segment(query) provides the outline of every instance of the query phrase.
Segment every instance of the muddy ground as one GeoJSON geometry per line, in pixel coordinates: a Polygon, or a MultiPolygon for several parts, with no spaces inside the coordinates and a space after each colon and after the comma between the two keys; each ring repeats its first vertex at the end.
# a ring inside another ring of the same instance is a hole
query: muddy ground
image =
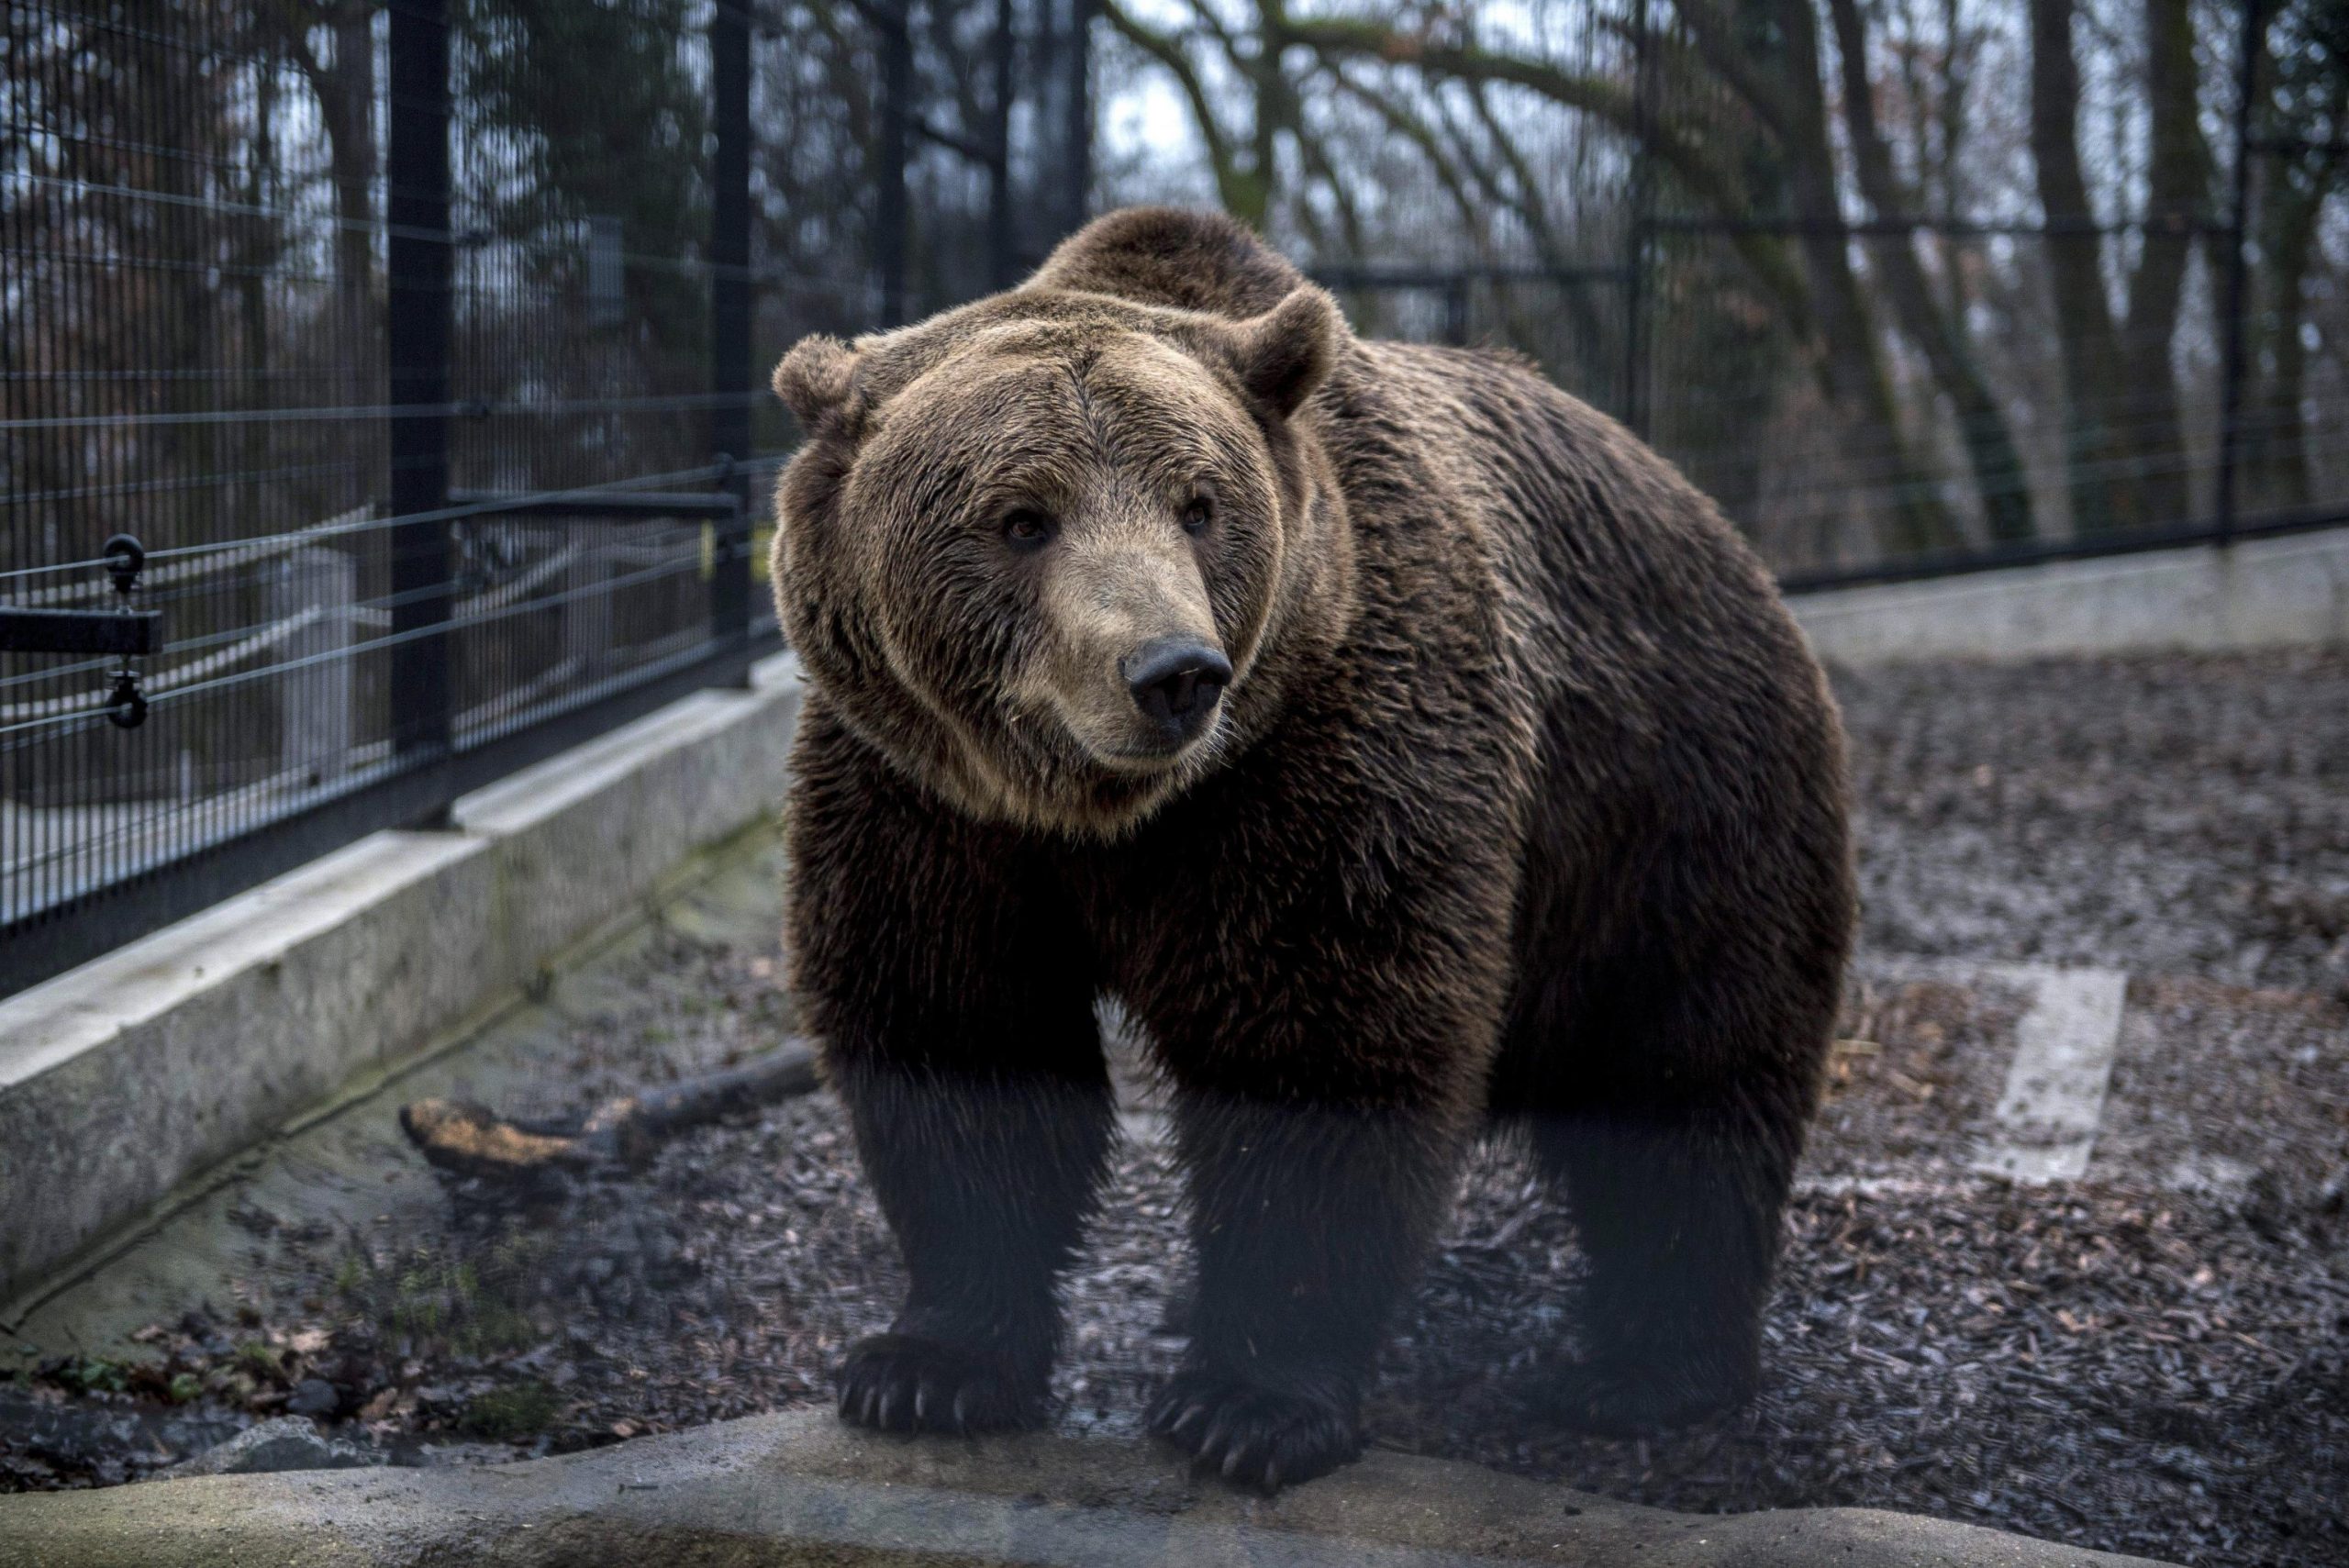
{"type": "Polygon", "coordinates": [[[2349,655],[2337,651],[2217,656],[2039,661],[2009,665],[1929,663],[1837,673],[1857,785],[1865,946],[1878,952],[2073,962],[2335,995],[2349,984],[2349,655]]]}
{"type": "MultiPolygon", "coordinates": [[[[1573,1347],[1571,1227],[1503,1151],[1479,1156],[1431,1269],[1386,1357],[1369,1415],[1377,1440],[1682,1509],[1854,1503],[1935,1513],[2100,1547],[2204,1563],[2349,1563],[2349,1039],[2342,913],[2349,895],[2349,657],[2280,656],[1934,669],[1843,680],[1861,784],[1866,938],[1767,1327],[1766,1390],[1753,1409],[1671,1440],[1622,1443],[1562,1436],[1513,1401],[1531,1369],[1573,1347]],[[1902,968],[1909,953],[2107,962],[2135,972],[2105,1138],[2084,1182],[2021,1190],[1964,1169],[2007,1060],[2021,998],[1996,978],[1902,968]]],[[[258,1413],[308,1412],[405,1460],[545,1451],[824,1397],[843,1344],[885,1323],[899,1283],[896,1259],[828,1095],[685,1134],[650,1164],[520,1199],[426,1173],[388,1129],[398,1097],[483,1084],[507,1104],[551,1104],[766,1048],[789,1019],[774,998],[773,900],[755,892],[638,939],[558,989],[518,1072],[450,1062],[296,1139],[267,1172],[216,1198],[221,1237],[88,1286],[81,1329],[66,1297],[35,1319],[42,1340],[0,1393],[0,1485],[99,1485],[147,1473],[258,1413]]],[[[1131,1431],[1145,1391],[1180,1350],[1161,1321],[1185,1251],[1174,1186],[1158,1141],[1130,1140],[1072,1295],[1060,1419],[1074,1428],[1131,1431]]],[[[733,873],[743,889],[771,887],[771,842],[733,873]]]]}

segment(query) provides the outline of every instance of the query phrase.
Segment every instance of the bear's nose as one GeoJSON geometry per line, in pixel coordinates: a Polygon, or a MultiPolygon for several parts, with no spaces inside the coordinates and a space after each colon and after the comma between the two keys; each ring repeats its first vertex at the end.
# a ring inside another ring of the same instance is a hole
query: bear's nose
{"type": "Polygon", "coordinates": [[[1154,638],[1120,661],[1120,670],[1141,711],[1171,743],[1186,740],[1197,734],[1209,718],[1232,672],[1229,661],[1221,651],[1189,636],[1154,638]]]}

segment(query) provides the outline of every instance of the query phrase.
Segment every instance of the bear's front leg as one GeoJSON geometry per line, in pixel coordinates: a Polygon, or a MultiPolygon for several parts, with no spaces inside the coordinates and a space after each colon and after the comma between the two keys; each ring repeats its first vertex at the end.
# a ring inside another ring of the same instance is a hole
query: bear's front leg
{"type": "Polygon", "coordinates": [[[1032,1424],[1041,1417],[1059,1329],[1056,1281],[1073,1255],[1104,1171],[1115,1119],[1083,937],[1046,870],[1011,836],[963,820],[915,794],[812,701],[803,725],[789,826],[792,874],[787,921],[793,979],[830,1082],[849,1112],[862,1165],[905,1257],[908,1294],[890,1330],[854,1344],[839,1372],[839,1413],[851,1422],[890,1430],[972,1431],[1032,1424]]]}
{"type": "MultiPolygon", "coordinates": [[[[1197,1269],[1185,1362],[1148,1409],[1150,1429],[1192,1456],[1195,1467],[1267,1492],[1324,1473],[1359,1455],[1361,1401],[1397,1305],[1418,1275],[1440,1223],[1481,1102],[1509,984],[1507,933],[1515,895],[1507,794],[1459,792],[1483,806],[1412,815],[1389,795],[1351,794],[1359,781],[1305,771],[1279,749],[1257,761],[1318,810],[1213,813],[1217,853],[1149,864],[1161,905],[1115,979],[1171,1086],[1174,1152],[1186,1182],[1197,1269]]],[[[1353,754],[1297,718],[1282,742],[1310,755],[1353,754]]]]}
{"type": "Polygon", "coordinates": [[[1360,1399],[1395,1304],[1416,1275],[1449,1190],[1460,1141],[1437,1106],[1342,1108],[1178,1090],[1174,1105],[1179,1156],[1187,1173],[1198,1269],[1188,1357],[1148,1412],[1150,1429],[1193,1456],[1195,1468],[1269,1492],[1320,1475],[1361,1453],[1360,1399]]]}
{"type": "Polygon", "coordinates": [[[1107,1084],[1030,1073],[952,1071],[835,1050],[832,1075],[852,1114],[863,1166],[900,1244],[909,1277],[907,1299],[890,1329],[852,1346],[839,1373],[839,1414],[854,1424],[887,1430],[969,1432],[1033,1425],[1042,1415],[1059,1329],[1055,1284],[1078,1240],[1108,1148],[1112,1111],[1107,1084]]]}

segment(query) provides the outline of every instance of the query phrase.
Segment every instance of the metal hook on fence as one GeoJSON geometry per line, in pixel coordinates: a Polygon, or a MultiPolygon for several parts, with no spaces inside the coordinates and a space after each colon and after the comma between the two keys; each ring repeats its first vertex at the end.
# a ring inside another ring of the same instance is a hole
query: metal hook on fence
{"type": "MultiPolygon", "coordinates": [[[[126,655],[123,665],[116,671],[106,706],[108,720],[120,728],[135,728],[145,723],[150,705],[139,684],[140,676],[130,655],[126,655]]],[[[130,609],[130,597],[146,561],[146,552],[140,541],[128,533],[119,533],[108,539],[102,552],[123,611],[130,609]]]]}
{"type": "MultiPolygon", "coordinates": [[[[138,539],[125,533],[106,540],[102,558],[117,595],[118,604],[112,609],[93,610],[0,605],[0,652],[83,657],[120,655],[123,661],[104,704],[110,718],[119,727],[133,728],[142,722],[149,704],[140,690],[135,657],[158,651],[160,612],[134,608],[129,596],[146,562],[147,553],[138,539]]],[[[69,700],[54,709],[62,715],[88,711],[87,699],[69,700]]]]}
{"type": "Polygon", "coordinates": [[[128,729],[139,728],[146,719],[150,705],[139,686],[139,673],[127,664],[114,673],[114,683],[106,705],[108,720],[118,728],[128,729]]]}
{"type": "Polygon", "coordinates": [[[128,596],[135,586],[145,563],[146,552],[140,541],[129,533],[118,533],[106,540],[101,552],[117,593],[126,597],[123,607],[128,608],[128,596]]]}

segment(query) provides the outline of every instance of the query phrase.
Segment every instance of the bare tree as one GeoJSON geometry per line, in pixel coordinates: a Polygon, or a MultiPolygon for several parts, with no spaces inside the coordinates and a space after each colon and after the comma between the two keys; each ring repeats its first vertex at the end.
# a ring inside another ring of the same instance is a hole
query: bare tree
{"type": "MultiPolygon", "coordinates": [[[[2026,541],[2037,534],[2028,482],[2004,409],[1974,353],[1963,315],[1963,304],[1935,297],[1909,232],[1897,229],[1872,254],[1903,334],[1918,346],[1954,407],[1992,541],[2026,541]]],[[[1879,219],[1898,226],[1921,211],[1920,195],[1896,173],[1891,148],[1876,118],[1868,29],[1857,0],[1829,0],[1841,68],[1844,117],[1859,191],[1879,219]]]]}
{"type": "Polygon", "coordinates": [[[336,226],[333,248],[338,303],[336,331],[345,368],[345,398],[355,405],[376,401],[381,394],[374,382],[383,370],[373,352],[378,314],[374,284],[375,193],[378,177],[374,26],[377,0],[277,0],[266,18],[275,24],[274,45],[297,67],[308,86],[326,135],[336,226]]]}
{"type": "Polygon", "coordinates": [[[2187,501],[2176,379],[2170,362],[2189,246],[2209,200],[2210,156],[2197,120],[2200,109],[2188,0],[2144,0],[2147,99],[2152,121],[2148,203],[2137,260],[2124,276],[2125,306],[2117,309],[2107,290],[2107,234],[2098,217],[2080,150],[2081,77],[2074,44],[2076,0],[2031,0],[2031,144],[2041,201],[2051,231],[2046,245],[2068,401],[2067,440],[2074,528],[2085,535],[2186,519],[2187,501]]]}
{"type": "Polygon", "coordinates": [[[2250,383],[2244,403],[2241,477],[2249,508],[2303,508],[2317,499],[2310,458],[2315,442],[2306,405],[2310,352],[2309,288],[2320,261],[2321,223],[2329,204],[2349,185],[2349,0],[2303,0],[2275,18],[2267,39],[2253,129],[2272,150],[2262,172],[2257,225],[2255,301],[2248,336],[2250,383]]]}
{"type": "MultiPolygon", "coordinates": [[[[1237,26],[1208,0],[1189,0],[1190,18],[1180,29],[1153,28],[1114,0],[1107,16],[1121,34],[1173,74],[1190,110],[1225,206],[1245,220],[1263,225],[1276,206],[1282,138],[1293,139],[1302,169],[1337,169],[1338,162],[1298,112],[1313,66],[1425,156],[1442,186],[1468,206],[1514,206],[1537,243],[1554,253],[1558,228],[1536,182],[1515,177],[1526,165],[1511,123],[1491,105],[1495,91],[1572,111],[1640,142],[1694,198],[1725,216],[1748,217],[1748,190],[1734,167],[1734,152],[1695,127],[1644,111],[1625,72],[1580,69],[1483,43],[1473,12],[1439,12],[1408,24],[1374,18],[1295,16],[1274,0],[1258,0],[1237,26]],[[1463,87],[1478,108],[1475,140],[1463,139],[1444,119],[1445,86],[1463,87]],[[1245,84],[1236,95],[1216,92],[1218,75],[1245,84]]],[[[1890,449],[1894,466],[1912,470],[1904,420],[1885,361],[1881,329],[1843,234],[1831,117],[1813,0],[1761,0],[1787,40],[1784,70],[1755,69],[1738,47],[1712,0],[1683,0],[1696,48],[1675,56],[1674,67],[1707,71],[1734,92],[1780,150],[1792,237],[1749,231],[1731,242],[1776,300],[1831,403],[1849,410],[1890,449]]],[[[1938,329],[1928,355],[1951,376],[1999,538],[2028,531],[2028,502],[1998,406],[1968,366],[1928,298],[1917,299],[1919,325],[1938,329]]],[[[1887,546],[1908,552],[1958,542],[1958,527],[1929,486],[1892,486],[1884,521],[1887,546]]]]}

